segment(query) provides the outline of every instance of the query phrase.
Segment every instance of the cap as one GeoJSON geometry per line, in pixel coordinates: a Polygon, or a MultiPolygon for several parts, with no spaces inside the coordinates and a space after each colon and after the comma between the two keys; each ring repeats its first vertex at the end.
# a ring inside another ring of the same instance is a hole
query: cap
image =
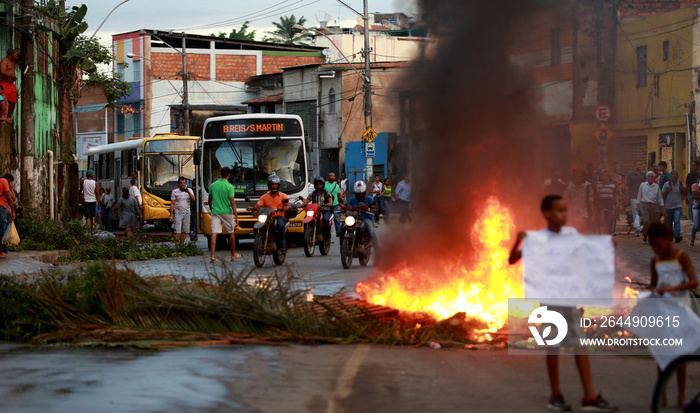
{"type": "Polygon", "coordinates": [[[92,169],[88,169],[86,175],[88,176],[92,176],[94,175],[94,171],[92,169]]]}

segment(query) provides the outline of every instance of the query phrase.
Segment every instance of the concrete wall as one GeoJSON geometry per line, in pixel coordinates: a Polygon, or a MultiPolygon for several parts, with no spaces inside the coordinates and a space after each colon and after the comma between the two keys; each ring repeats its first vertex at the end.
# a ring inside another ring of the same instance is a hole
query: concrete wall
{"type": "MultiPolygon", "coordinates": [[[[430,49],[436,48],[437,39],[420,37],[400,37],[390,36],[380,33],[372,32],[370,38],[370,47],[372,51],[370,57],[371,62],[404,61],[417,59],[423,53],[430,53],[430,49]]],[[[316,36],[315,45],[328,48],[330,53],[327,58],[327,62],[334,63],[346,63],[343,53],[353,64],[363,62],[363,58],[360,52],[364,47],[364,38],[363,33],[354,33],[350,34],[329,34],[328,38],[324,36],[316,36]]]]}
{"type": "MultiPolygon", "coordinates": [[[[647,159],[652,156],[657,162],[661,160],[661,149],[659,143],[659,136],[665,134],[686,134],[685,113],[690,112],[695,79],[693,68],[697,38],[693,38],[693,29],[688,21],[694,19],[694,9],[682,9],[621,24],[618,33],[615,66],[616,75],[614,127],[617,139],[634,136],[647,136],[647,159]],[[647,47],[646,86],[637,87],[637,47],[647,47]],[[664,42],[668,42],[668,53],[664,61],[664,42]]],[[[683,177],[687,171],[687,154],[684,141],[675,140],[670,168],[678,170],[683,177]]]]}

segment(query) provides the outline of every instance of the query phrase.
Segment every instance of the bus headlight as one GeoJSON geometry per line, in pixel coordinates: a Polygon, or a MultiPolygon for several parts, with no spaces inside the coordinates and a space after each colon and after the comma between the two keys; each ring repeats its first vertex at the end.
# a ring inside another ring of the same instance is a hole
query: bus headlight
{"type": "Polygon", "coordinates": [[[310,210],[306,212],[306,216],[309,217],[313,217],[314,215],[314,211],[310,210]]]}
{"type": "Polygon", "coordinates": [[[263,223],[265,223],[267,220],[267,215],[259,215],[258,218],[258,222],[263,223]]]}
{"type": "Polygon", "coordinates": [[[355,217],[351,216],[347,216],[345,220],[345,224],[348,226],[354,226],[356,222],[356,221],[355,217]]]}

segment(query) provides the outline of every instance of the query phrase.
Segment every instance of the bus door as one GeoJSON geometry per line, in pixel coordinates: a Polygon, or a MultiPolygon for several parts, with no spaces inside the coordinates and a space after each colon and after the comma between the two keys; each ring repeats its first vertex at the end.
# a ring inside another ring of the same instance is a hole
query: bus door
{"type": "Polygon", "coordinates": [[[121,194],[121,174],[122,176],[121,167],[121,158],[117,158],[115,155],[114,181],[114,185],[113,192],[115,195],[115,197],[119,197],[116,194],[121,194]]]}

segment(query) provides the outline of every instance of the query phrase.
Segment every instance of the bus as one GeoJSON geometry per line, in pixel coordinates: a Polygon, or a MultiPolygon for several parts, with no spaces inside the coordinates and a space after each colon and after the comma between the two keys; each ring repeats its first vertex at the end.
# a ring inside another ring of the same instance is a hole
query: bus
{"type": "MultiPolygon", "coordinates": [[[[307,161],[303,125],[300,117],[296,115],[280,114],[246,114],[213,117],[206,120],[203,129],[203,137],[197,152],[197,181],[203,183],[198,188],[198,232],[204,233],[208,239],[211,235],[211,212],[209,206],[204,204],[208,197],[208,189],[213,182],[220,178],[220,172],[223,167],[228,167],[232,170],[229,180],[234,187],[239,223],[235,231],[235,235],[252,236],[257,218],[246,208],[255,206],[261,196],[267,192],[267,178],[274,173],[281,178],[280,191],[288,195],[292,203],[298,198],[305,198],[308,194],[307,161]]],[[[303,236],[303,220],[305,213],[302,207],[297,216],[289,221],[288,234],[303,236]]]]}
{"type": "Polygon", "coordinates": [[[126,141],[93,147],[88,150],[88,169],[94,170],[96,180],[102,188],[111,187],[116,199],[122,194],[122,188],[129,188],[133,172],[138,172],[138,185],[141,192],[143,204],[142,212],[144,221],[150,222],[169,220],[170,198],[172,190],[178,187],[178,177],[183,176],[192,182],[195,178],[194,151],[200,138],[191,136],[181,136],[173,134],[158,134],[149,138],[133,138],[126,141]]]}

